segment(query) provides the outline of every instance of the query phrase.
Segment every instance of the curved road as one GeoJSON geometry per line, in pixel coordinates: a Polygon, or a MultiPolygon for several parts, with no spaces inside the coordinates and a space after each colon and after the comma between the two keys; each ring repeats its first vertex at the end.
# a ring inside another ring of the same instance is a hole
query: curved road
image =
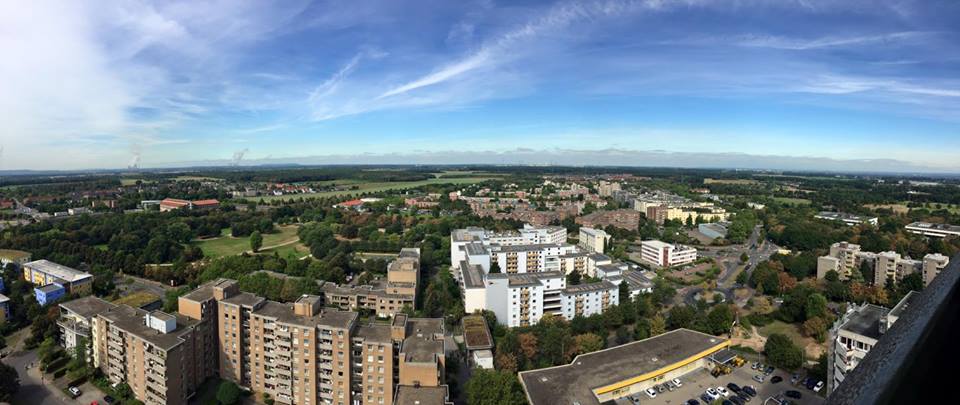
{"type": "MultiPolygon", "coordinates": [[[[771,242],[764,240],[758,242],[761,226],[757,225],[748,240],[744,246],[748,249],[745,251],[750,259],[745,263],[743,271],[749,275],[758,264],[767,259],[780,248],[771,242]]],[[[736,270],[739,265],[739,257],[726,260],[718,260],[723,268],[722,272],[717,281],[717,286],[716,290],[722,293],[726,296],[726,302],[736,303],[734,297],[733,291],[735,286],[736,270]]],[[[697,301],[695,297],[699,293],[704,289],[700,287],[690,287],[684,294],[683,302],[689,305],[695,305],[697,301]]],[[[737,306],[745,306],[746,299],[737,306]]],[[[753,294],[752,289],[749,297],[746,298],[749,299],[753,294]]]]}

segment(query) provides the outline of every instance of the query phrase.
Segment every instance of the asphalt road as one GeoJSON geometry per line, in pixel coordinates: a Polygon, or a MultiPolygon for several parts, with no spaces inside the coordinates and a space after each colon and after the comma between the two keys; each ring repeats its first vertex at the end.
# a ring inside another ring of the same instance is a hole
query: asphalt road
{"type": "Polygon", "coordinates": [[[75,399],[70,398],[59,389],[53,385],[48,376],[42,376],[38,367],[39,361],[35,350],[26,351],[22,349],[22,338],[29,333],[29,329],[24,329],[16,333],[16,341],[11,347],[12,352],[2,362],[15,367],[20,380],[20,389],[11,401],[15,405],[49,405],[72,404],[89,404],[95,400],[102,402],[102,393],[90,383],[85,383],[80,387],[83,393],[79,398],[75,399]]]}
{"type": "MultiPolygon", "coordinates": [[[[749,275],[758,264],[768,259],[778,248],[774,243],[765,240],[759,241],[760,229],[758,225],[742,248],[734,248],[730,259],[724,260],[717,258],[722,267],[716,289],[725,295],[727,302],[735,302],[733,293],[737,271],[735,270],[740,266],[739,257],[741,253],[747,253],[748,258],[743,271],[749,275]]],[[[691,305],[696,305],[696,295],[704,289],[697,287],[690,287],[681,291],[684,303],[691,305]]]]}

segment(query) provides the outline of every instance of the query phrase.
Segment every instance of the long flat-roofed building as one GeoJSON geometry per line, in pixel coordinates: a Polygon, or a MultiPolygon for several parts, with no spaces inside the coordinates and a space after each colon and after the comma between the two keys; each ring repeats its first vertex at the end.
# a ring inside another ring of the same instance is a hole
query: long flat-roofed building
{"type": "Polygon", "coordinates": [[[960,237],[960,226],[945,224],[922,222],[914,222],[907,225],[905,228],[908,232],[925,236],[942,238],[949,237],[960,237]]]}
{"type": "Polygon", "coordinates": [[[37,260],[22,264],[22,272],[24,280],[28,281],[37,286],[45,286],[51,284],[57,284],[63,287],[67,293],[84,293],[92,290],[93,275],[82,271],[46,260],[37,260]]]}
{"type": "Polygon", "coordinates": [[[847,213],[822,211],[816,214],[814,217],[820,219],[842,222],[847,225],[852,226],[866,224],[877,226],[878,224],[878,217],[866,217],[847,213]]]}
{"type": "Polygon", "coordinates": [[[531,405],[545,405],[568,404],[595,405],[637,394],[661,381],[678,377],[709,365],[709,356],[729,346],[730,342],[725,339],[686,329],[677,329],[651,338],[577,356],[571,364],[535,370],[519,372],[520,380],[531,405]]]}

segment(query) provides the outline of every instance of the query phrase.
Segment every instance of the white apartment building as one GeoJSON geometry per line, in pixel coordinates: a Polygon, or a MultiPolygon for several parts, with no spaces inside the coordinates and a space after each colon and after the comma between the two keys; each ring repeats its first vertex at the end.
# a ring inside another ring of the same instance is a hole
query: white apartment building
{"type": "Polygon", "coordinates": [[[925,255],[922,266],[922,274],[925,287],[929,285],[933,280],[949,263],[949,257],[938,253],[925,255]]]}
{"type": "Polygon", "coordinates": [[[905,226],[905,229],[909,232],[926,236],[943,238],[948,237],[956,237],[960,236],[960,226],[945,224],[938,224],[923,222],[914,222],[905,226]]]}
{"type": "Polygon", "coordinates": [[[914,302],[919,294],[911,290],[892,310],[871,304],[854,305],[836,322],[831,330],[828,351],[828,365],[827,396],[843,382],[844,378],[861,362],[881,337],[897,320],[906,308],[914,302]]]}
{"type": "Polygon", "coordinates": [[[579,234],[578,246],[583,249],[589,252],[602,254],[605,253],[605,248],[611,236],[603,230],[586,227],[580,227],[579,234]]]}
{"type": "Polygon", "coordinates": [[[619,304],[619,282],[628,282],[632,296],[652,289],[652,282],[646,283],[643,277],[624,276],[624,271],[634,271],[624,264],[614,264],[609,257],[599,254],[587,254],[573,246],[552,243],[513,245],[503,245],[491,242],[488,234],[477,228],[454,230],[451,235],[451,258],[458,259],[452,267],[463,289],[465,312],[470,313],[486,309],[494,313],[501,324],[511,327],[535,325],[544,315],[562,316],[567,319],[598,314],[610,306],[619,304]],[[586,276],[602,278],[600,282],[567,286],[566,275],[573,271],[579,271],[586,276]],[[501,268],[500,273],[489,273],[494,262],[501,268]]]}
{"type": "Polygon", "coordinates": [[[853,269],[858,268],[865,262],[871,263],[874,270],[874,279],[868,281],[879,287],[884,287],[889,279],[898,284],[905,276],[915,273],[921,273],[925,286],[930,284],[933,280],[949,263],[948,257],[938,253],[927,254],[920,261],[902,257],[899,253],[891,251],[876,253],[862,251],[860,245],[844,242],[838,242],[831,245],[829,255],[818,257],[817,274],[818,279],[824,278],[829,271],[837,272],[841,280],[847,280],[850,276],[853,269]]]}
{"type": "Polygon", "coordinates": [[[697,258],[697,250],[692,247],[676,244],[671,244],[656,240],[641,241],[641,260],[660,267],[668,267],[695,262],[697,258]]]}

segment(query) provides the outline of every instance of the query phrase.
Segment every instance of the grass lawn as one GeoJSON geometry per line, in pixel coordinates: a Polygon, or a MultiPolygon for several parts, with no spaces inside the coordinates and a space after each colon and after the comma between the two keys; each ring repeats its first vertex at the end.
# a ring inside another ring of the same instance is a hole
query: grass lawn
{"type": "Polygon", "coordinates": [[[772,198],[778,202],[787,204],[802,205],[810,205],[812,200],[807,199],[799,198],[777,197],[772,198]]]}
{"type": "Polygon", "coordinates": [[[358,189],[354,190],[329,191],[323,192],[303,194],[295,194],[279,196],[261,196],[248,198],[247,200],[257,201],[262,200],[267,202],[277,200],[296,200],[302,198],[322,198],[354,195],[366,192],[373,193],[394,190],[399,190],[419,187],[434,184],[473,184],[492,179],[489,177],[465,177],[463,178],[437,178],[419,181],[401,182],[378,182],[356,183],[358,189]]]}
{"type": "Polygon", "coordinates": [[[259,254],[273,255],[274,253],[278,254],[280,258],[287,258],[292,254],[299,259],[304,257],[310,255],[310,249],[300,242],[290,244],[269,249],[261,249],[259,254]]]}
{"type": "MultiPolygon", "coordinates": [[[[225,228],[222,232],[220,237],[212,239],[196,240],[192,243],[200,247],[206,257],[220,257],[232,255],[237,255],[250,250],[249,237],[241,237],[235,238],[230,235],[230,228],[225,228]]],[[[263,234],[263,246],[268,247],[298,239],[297,232],[299,226],[293,225],[284,226],[278,227],[278,232],[270,234],[263,234]]]]}

